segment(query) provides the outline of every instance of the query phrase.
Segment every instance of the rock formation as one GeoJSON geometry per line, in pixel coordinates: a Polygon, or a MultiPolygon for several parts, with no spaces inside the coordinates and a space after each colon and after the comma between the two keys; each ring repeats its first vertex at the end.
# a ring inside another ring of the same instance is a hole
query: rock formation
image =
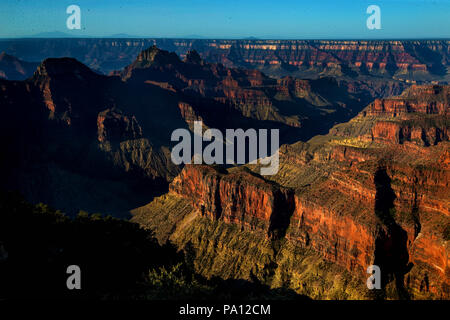
{"type": "Polygon", "coordinates": [[[253,40],[159,39],[44,39],[28,40],[15,39],[0,41],[0,48],[27,61],[40,61],[49,56],[55,57],[70,56],[80,60],[91,68],[106,73],[120,69],[133,62],[138,53],[154,44],[162,49],[175,52],[183,58],[194,48],[202,58],[209,62],[220,63],[228,67],[237,67],[263,70],[265,73],[279,77],[290,75],[302,78],[314,78],[326,75],[338,77],[357,77],[362,79],[371,76],[399,79],[405,81],[448,81],[446,69],[449,64],[449,40],[297,40],[253,40]]]}
{"type": "Polygon", "coordinates": [[[224,172],[219,169],[193,165],[186,167],[170,186],[168,194],[135,211],[133,219],[156,232],[161,242],[171,240],[181,248],[195,247],[198,271],[210,276],[215,275],[250,278],[255,276],[274,286],[284,285],[314,297],[368,298],[371,294],[365,291],[366,269],[370,264],[380,265],[385,296],[389,298],[448,298],[450,293],[448,229],[450,225],[449,196],[450,171],[448,158],[450,145],[448,140],[450,87],[446,86],[412,86],[398,97],[378,100],[370,104],[357,116],[349,122],[334,126],[328,135],[315,137],[308,142],[282,146],[280,150],[280,172],[266,180],[245,168],[232,168],[224,172]],[[399,132],[397,128],[408,128],[423,132],[417,139],[399,132]],[[317,286],[316,277],[320,274],[323,291],[311,291],[317,286]],[[380,132],[389,131],[393,125],[396,134],[383,134],[380,139],[380,132]],[[336,277],[336,272],[342,272],[342,277],[336,277]],[[439,132],[439,136],[426,134],[439,132]],[[312,264],[308,269],[305,260],[312,264]],[[325,270],[318,271],[320,264],[325,270]]]}
{"type": "Polygon", "coordinates": [[[4,52],[0,53],[0,78],[11,80],[23,80],[31,76],[35,70],[38,65],[37,63],[23,61],[13,56],[9,55],[4,52]]]}

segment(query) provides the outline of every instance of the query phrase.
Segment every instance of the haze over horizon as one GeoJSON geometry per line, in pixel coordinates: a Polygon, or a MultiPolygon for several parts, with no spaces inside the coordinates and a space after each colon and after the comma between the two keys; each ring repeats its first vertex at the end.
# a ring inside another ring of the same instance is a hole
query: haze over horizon
{"type": "Polygon", "coordinates": [[[125,5],[120,0],[98,1],[87,0],[69,1],[43,0],[38,2],[11,0],[5,0],[0,3],[0,38],[14,38],[38,36],[51,37],[63,33],[70,37],[109,37],[114,36],[152,38],[189,38],[234,39],[250,38],[267,39],[403,39],[450,38],[449,0],[403,0],[359,1],[356,5],[354,1],[345,0],[338,3],[328,0],[315,3],[304,1],[285,0],[276,2],[265,0],[249,0],[244,3],[234,0],[225,2],[219,1],[193,0],[189,2],[174,0],[165,2],[129,0],[125,5]],[[81,30],[70,30],[65,26],[68,15],[65,8],[74,4],[81,8],[81,30]],[[366,13],[367,6],[377,4],[381,10],[381,30],[369,30],[366,25],[366,20],[370,15],[366,13]]]}
{"type": "Polygon", "coordinates": [[[378,38],[362,37],[338,37],[334,38],[328,37],[304,38],[282,37],[256,37],[252,36],[242,37],[209,37],[198,35],[190,35],[166,37],[160,36],[144,36],[132,35],[124,33],[99,36],[91,35],[79,35],[55,31],[53,32],[45,32],[29,35],[13,37],[0,37],[0,39],[8,40],[21,39],[29,39],[33,38],[40,39],[60,39],[64,38],[83,39],[90,39],[88,38],[97,39],[107,38],[116,39],[182,39],[205,40],[283,40],[304,41],[325,40],[333,40],[340,41],[353,40],[357,41],[359,40],[363,41],[365,40],[369,41],[386,40],[450,40],[450,37],[401,37],[403,38],[395,37],[378,38]]]}

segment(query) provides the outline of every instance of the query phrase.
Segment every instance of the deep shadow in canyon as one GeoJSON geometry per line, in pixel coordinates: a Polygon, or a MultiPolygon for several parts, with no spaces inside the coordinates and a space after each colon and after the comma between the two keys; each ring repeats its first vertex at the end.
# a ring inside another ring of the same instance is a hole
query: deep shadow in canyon
{"type": "Polygon", "coordinates": [[[395,216],[396,212],[394,203],[396,196],[391,186],[391,179],[388,174],[386,166],[382,165],[378,167],[374,177],[374,183],[376,188],[375,205],[375,212],[380,221],[377,230],[377,236],[375,243],[374,264],[380,267],[382,289],[385,289],[389,282],[395,281],[395,286],[399,299],[409,300],[410,296],[404,285],[404,276],[412,267],[412,263],[409,263],[409,256],[407,248],[407,233],[395,220],[395,216]]]}

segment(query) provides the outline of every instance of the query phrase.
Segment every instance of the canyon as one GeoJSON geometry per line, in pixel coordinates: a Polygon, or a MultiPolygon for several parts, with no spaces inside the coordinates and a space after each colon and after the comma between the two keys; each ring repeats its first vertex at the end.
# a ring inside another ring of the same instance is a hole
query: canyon
{"type": "Polygon", "coordinates": [[[195,165],[186,166],[170,185],[168,193],[133,211],[133,221],[153,230],[160,242],[172,241],[181,249],[194,251],[196,269],[204,275],[249,279],[256,278],[274,287],[286,286],[314,298],[373,298],[372,293],[365,288],[366,270],[369,265],[375,264],[381,267],[385,299],[423,299],[428,298],[449,299],[449,289],[449,189],[449,86],[412,86],[398,97],[375,100],[350,121],[333,127],[328,135],[317,136],[308,141],[282,146],[280,150],[280,171],[274,176],[260,177],[256,165],[228,169],[195,165]],[[404,131],[421,133],[409,136],[401,135],[404,131]]]}
{"type": "Polygon", "coordinates": [[[171,132],[180,128],[192,130],[193,120],[203,121],[204,125],[222,130],[229,128],[280,129],[280,143],[292,143],[325,132],[336,123],[349,119],[374,98],[399,93],[406,85],[395,81],[377,82],[324,78],[313,80],[301,80],[288,77],[279,80],[268,77],[259,71],[227,68],[222,65],[207,63],[193,50],[183,61],[175,54],[152,46],[139,54],[134,62],[127,67],[108,76],[97,73],[73,58],[49,58],[40,63],[33,75],[22,81],[0,80],[0,104],[3,115],[1,121],[1,134],[5,142],[5,152],[10,156],[2,158],[3,186],[21,191],[31,203],[43,202],[75,215],[80,209],[126,216],[129,209],[147,203],[150,197],[166,191],[169,183],[181,170],[170,160],[171,132]],[[152,190],[149,195],[144,188],[152,190]]]}
{"type": "Polygon", "coordinates": [[[73,57],[95,70],[107,74],[112,71],[121,69],[130,64],[141,51],[153,45],[174,52],[183,59],[189,51],[196,50],[203,59],[209,62],[222,64],[227,67],[236,67],[250,69],[259,69],[268,75],[280,78],[288,75],[300,78],[317,78],[325,75],[337,77],[364,79],[370,77],[394,79],[411,82],[424,81],[449,81],[448,70],[450,53],[449,40],[279,40],[173,39],[155,39],[149,38],[137,39],[97,39],[93,38],[80,39],[0,39],[0,50],[26,61],[41,61],[48,57],[73,57]]]}
{"type": "MultiPolygon", "coordinates": [[[[445,81],[448,62],[448,41],[297,41],[142,39],[15,39],[0,41],[0,48],[27,61],[41,61],[32,74],[21,72],[0,79],[0,129],[5,157],[0,158],[1,188],[19,191],[31,203],[44,202],[73,216],[82,210],[125,217],[152,231],[161,243],[171,243],[191,257],[196,271],[207,278],[239,279],[266,284],[273,288],[285,287],[313,298],[332,299],[448,299],[450,292],[448,256],[450,175],[449,114],[450,87],[442,84],[410,85],[415,80],[445,81]],[[203,121],[204,128],[233,129],[280,129],[280,168],[276,176],[259,176],[259,165],[228,167],[200,165],[175,166],[170,159],[171,133],[178,128],[193,131],[194,121],[203,121]],[[373,263],[382,269],[383,290],[376,294],[366,288],[366,268],[373,263]]],[[[17,59],[5,59],[3,70],[14,70],[17,59]]]]}

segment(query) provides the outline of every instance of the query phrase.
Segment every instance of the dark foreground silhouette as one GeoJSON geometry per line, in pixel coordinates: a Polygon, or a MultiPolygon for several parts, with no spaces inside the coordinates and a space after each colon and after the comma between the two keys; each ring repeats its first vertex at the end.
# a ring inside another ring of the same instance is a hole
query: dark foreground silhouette
{"type": "Polygon", "coordinates": [[[170,245],[160,246],[151,233],[128,221],[82,212],[72,219],[60,212],[42,204],[32,205],[24,201],[18,194],[2,192],[0,196],[0,298],[21,298],[44,299],[50,298],[67,299],[191,299],[294,299],[303,298],[291,290],[279,289],[274,290],[259,283],[240,280],[206,279],[196,274],[189,259],[189,254],[178,252],[170,245]],[[81,270],[81,290],[69,290],[65,284],[69,275],[66,271],[69,265],[78,265],[81,270]]]}

